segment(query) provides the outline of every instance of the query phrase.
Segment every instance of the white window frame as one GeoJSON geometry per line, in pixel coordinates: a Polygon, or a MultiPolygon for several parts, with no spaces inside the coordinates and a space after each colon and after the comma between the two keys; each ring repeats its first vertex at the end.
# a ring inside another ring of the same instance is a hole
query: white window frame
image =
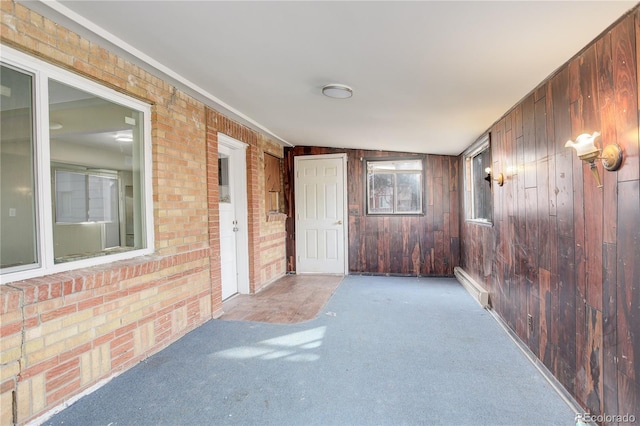
{"type": "MultiPolygon", "coordinates": [[[[478,155],[491,148],[489,135],[487,134],[474,144],[463,157],[465,162],[465,184],[469,189],[465,195],[466,203],[465,202],[466,217],[466,221],[487,225],[492,225],[493,221],[493,184],[491,180],[489,180],[491,199],[490,198],[491,206],[489,212],[492,214],[490,218],[477,218],[476,206],[474,206],[476,186],[474,181],[473,164],[473,159],[478,155]],[[470,164],[468,170],[466,164],[468,161],[470,164]]],[[[489,179],[491,179],[491,175],[489,173],[489,179]]]]}
{"type": "Polygon", "coordinates": [[[80,76],[6,46],[2,45],[1,62],[33,75],[34,99],[33,107],[34,111],[34,176],[36,195],[36,249],[38,254],[38,262],[17,270],[10,268],[0,276],[0,284],[4,284],[45,275],[105,264],[150,254],[154,252],[154,238],[152,184],[151,108],[149,104],[142,102],[80,76]],[[143,230],[146,248],[55,264],[54,259],[53,224],[51,172],[51,161],[49,151],[49,127],[41,124],[49,122],[48,79],[55,80],[105,99],[137,110],[143,113],[143,161],[144,168],[142,172],[143,192],[142,202],[144,221],[143,230]]]}
{"type": "Polygon", "coordinates": [[[374,157],[365,159],[365,184],[366,214],[369,216],[409,216],[424,215],[425,191],[425,179],[424,174],[425,172],[424,157],[406,157],[396,158],[374,157]],[[413,162],[420,163],[421,169],[403,170],[391,170],[387,173],[383,172],[379,172],[376,174],[385,174],[394,175],[394,181],[393,196],[394,200],[391,212],[373,212],[370,203],[370,185],[369,178],[370,174],[368,165],[371,163],[392,163],[394,162],[413,162]],[[398,195],[397,190],[398,189],[396,180],[398,174],[418,175],[420,179],[419,204],[419,209],[415,211],[397,211],[397,199],[398,195]]]}

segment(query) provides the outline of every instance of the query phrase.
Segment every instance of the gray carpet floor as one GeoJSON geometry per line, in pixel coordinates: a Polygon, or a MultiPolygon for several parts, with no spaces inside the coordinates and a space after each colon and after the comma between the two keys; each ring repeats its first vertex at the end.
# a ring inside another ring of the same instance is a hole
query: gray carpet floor
{"type": "Polygon", "coordinates": [[[251,322],[212,320],[77,402],[44,423],[51,425],[421,425],[574,425],[574,413],[515,345],[488,312],[481,308],[455,279],[347,276],[316,319],[302,323],[285,325],[251,322]]]}

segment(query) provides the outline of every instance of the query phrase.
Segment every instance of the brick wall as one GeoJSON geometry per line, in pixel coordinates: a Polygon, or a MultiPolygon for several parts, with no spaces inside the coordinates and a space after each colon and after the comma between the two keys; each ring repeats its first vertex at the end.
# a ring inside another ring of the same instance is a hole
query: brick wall
{"type": "Polygon", "coordinates": [[[2,43],[79,74],[152,105],[153,214],[156,252],[152,255],[8,284],[0,286],[0,425],[23,424],[40,417],[116,374],[126,370],[208,320],[221,314],[220,251],[218,239],[217,132],[221,131],[250,144],[248,155],[251,290],[255,291],[284,273],[284,223],[266,223],[261,187],[264,177],[260,170],[263,151],[282,157],[280,146],[208,108],[163,80],[15,2],[3,0],[0,39],[2,43]]]}
{"type": "MultiPolygon", "coordinates": [[[[286,272],[286,235],[285,224],[286,214],[271,215],[267,215],[268,208],[267,201],[263,195],[259,197],[261,214],[260,219],[260,237],[259,241],[261,266],[259,283],[263,286],[278,278],[286,272]]],[[[284,155],[283,147],[260,135],[259,140],[260,151],[259,156],[259,181],[258,194],[265,194],[266,183],[265,162],[265,154],[274,156],[278,158],[282,159],[284,155]]],[[[284,197],[281,197],[281,205],[284,206],[284,197]]]]}
{"type": "Polygon", "coordinates": [[[198,250],[183,254],[152,258],[147,257],[109,265],[63,273],[2,286],[1,325],[2,347],[2,425],[12,424],[14,414],[12,410],[14,397],[17,422],[21,423],[65,401],[100,381],[121,372],[211,318],[210,287],[208,273],[208,250],[198,250]]]}

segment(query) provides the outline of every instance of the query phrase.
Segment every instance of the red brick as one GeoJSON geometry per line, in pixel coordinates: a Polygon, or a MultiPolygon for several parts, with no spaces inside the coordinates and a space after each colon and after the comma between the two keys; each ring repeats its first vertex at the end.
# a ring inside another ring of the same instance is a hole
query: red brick
{"type": "Polygon", "coordinates": [[[109,342],[115,338],[115,334],[113,331],[102,336],[96,338],[93,342],[93,348],[98,347],[104,344],[109,342]]]}
{"type": "Polygon", "coordinates": [[[78,367],[79,367],[79,358],[76,357],[64,363],[60,363],[46,372],[45,376],[47,380],[50,380],[65,373],[78,367]]]}
{"type": "Polygon", "coordinates": [[[74,305],[67,306],[51,311],[41,314],[40,317],[42,322],[46,322],[55,319],[68,315],[72,313],[77,312],[77,307],[74,303],[74,305]]]}
{"type": "Polygon", "coordinates": [[[105,302],[103,296],[97,296],[99,297],[94,297],[86,300],[80,301],[79,301],[77,305],[78,307],[78,311],[80,311],[101,305],[105,302]]]}
{"type": "Polygon", "coordinates": [[[8,379],[0,384],[0,394],[12,391],[16,388],[16,381],[13,379],[8,379]]]}
{"type": "Polygon", "coordinates": [[[25,380],[37,375],[50,369],[55,367],[59,361],[57,356],[56,356],[49,359],[22,370],[18,376],[19,381],[25,380]]]}
{"type": "Polygon", "coordinates": [[[88,352],[93,348],[92,342],[87,342],[73,349],[60,354],[59,358],[59,362],[66,362],[66,361],[79,356],[84,353],[88,352]]]}
{"type": "Polygon", "coordinates": [[[80,379],[78,379],[59,389],[52,393],[47,395],[47,402],[48,406],[52,406],[59,402],[63,400],[68,399],[69,396],[74,394],[80,387],[80,379]]]}
{"type": "Polygon", "coordinates": [[[23,302],[25,306],[34,303],[36,299],[36,287],[30,286],[25,286],[23,289],[24,298],[23,302]]]}
{"type": "Polygon", "coordinates": [[[22,292],[18,289],[13,288],[8,286],[0,286],[0,314],[16,311],[20,308],[20,303],[22,292]]]}
{"type": "Polygon", "coordinates": [[[114,356],[112,355],[111,365],[113,370],[116,370],[126,365],[128,361],[132,360],[134,356],[133,347],[132,347],[127,350],[121,352],[114,356]]]}
{"type": "Polygon", "coordinates": [[[50,284],[49,297],[51,298],[57,298],[61,296],[62,294],[62,283],[58,282],[50,284]]]}
{"type": "Polygon", "coordinates": [[[73,293],[74,283],[74,281],[65,281],[63,284],[62,289],[62,293],[64,297],[73,293]]]}
{"type": "Polygon", "coordinates": [[[15,334],[21,333],[22,329],[22,321],[18,321],[8,324],[2,324],[0,327],[0,337],[4,337],[15,334]]]}
{"type": "Polygon", "coordinates": [[[51,392],[72,382],[80,378],[80,368],[76,367],[54,378],[47,379],[45,383],[45,388],[47,392],[51,392]]]}
{"type": "Polygon", "coordinates": [[[115,335],[117,338],[131,332],[137,328],[137,324],[136,323],[132,323],[127,325],[116,330],[115,331],[115,335]]]}
{"type": "Polygon", "coordinates": [[[33,316],[33,317],[26,318],[23,322],[23,326],[25,330],[36,326],[39,324],[39,320],[37,316],[33,316]]]}
{"type": "Polygon", "coordinates": [[[49,299],[49,296],[50,284],[42,284],[37,287],[37,301],[45,301],[49,299]]]}
{"type": "Polygon", "coordinates": [[[112,350],[112,352],[118,348],[119,347],[124,345],[133,344],[133,333],[129,332],[127,333],[115,338],[111,343],[110,345],[112,350]]]}

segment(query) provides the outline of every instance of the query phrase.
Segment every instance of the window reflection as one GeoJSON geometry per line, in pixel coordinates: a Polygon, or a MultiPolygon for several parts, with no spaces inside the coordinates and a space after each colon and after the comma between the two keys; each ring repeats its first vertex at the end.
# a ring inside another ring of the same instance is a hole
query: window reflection
{"type": "Polygon", "coordinates": [[[53,221],[54,255],[56,263],[142,248],[144,244],[143,231],[141,175],[142,163],[142,113],[56,81],[49,80],[49,120],[57,125],[50,130],[50,149],[53,184],[52,193],[54,207],[53,221]]]}
{"type": "Polygon", "coordinates": [[[2,66],[0,76],[0,105],[1,109],[0,122],[0,191],[2,208],[0,212],[0,267],[18,270],[32,267],[39,262],[37,248],[36,196],[34,168],[34,126],[32,76],[7,66],[2,66]]]}
{"type": "Polygon", "coordinates": [[[229,157],[221,153],[218,162],[219,198],[219,202],[227,203],[231,203],[230,185],[229,172],[229,157]]]}

